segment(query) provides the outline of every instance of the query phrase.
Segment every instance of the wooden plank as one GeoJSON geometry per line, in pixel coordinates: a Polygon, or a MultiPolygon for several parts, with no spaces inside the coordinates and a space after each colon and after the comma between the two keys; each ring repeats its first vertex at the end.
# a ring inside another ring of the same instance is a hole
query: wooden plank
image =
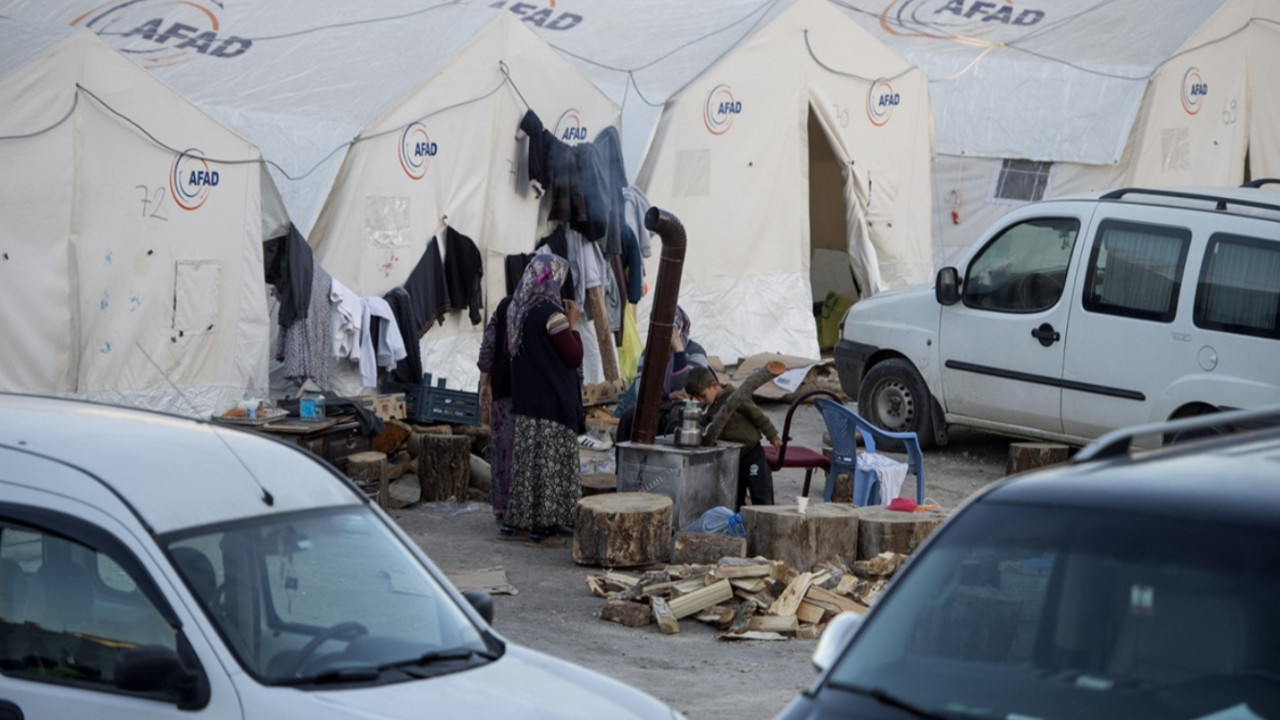
{"type": "Polygon", "coordinates": [[[767,614],[777,616],[794,616],[799,605],[802,601],[812,582],[813,574],[808,572],[799,575],[795,580],[791,582],[781,594],[768,608],[767,614]]]}
{"type": "Polygon", "coordinates": [[[757,615],[750,618],[748,622],[748,631],[787,633],[793,633],[798,629],[799,625],[797,618],[793,615],[782,616],[774,615],[757,615]]]}
{"type": "Polygon", "coordinates": [[[679,633],[680,630],[678,621],[668,604],[662,597],[653,597],[649,599],[654,621],[658,624],[660,629],[663,634],[672,634],[679,633]]]}
{"type": "Polygon", "coordinates": [[[677,619],[689,616],[711,606],[730,600],[733,596],[733,590],[727,580],[719,580],[700,589],[673,599],[669,604],[670,608],[677,619]]]}

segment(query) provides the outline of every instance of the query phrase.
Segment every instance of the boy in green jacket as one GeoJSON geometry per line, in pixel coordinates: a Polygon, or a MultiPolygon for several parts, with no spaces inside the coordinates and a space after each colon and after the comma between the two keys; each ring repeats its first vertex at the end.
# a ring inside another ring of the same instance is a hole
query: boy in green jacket
{"type": "MultiPolygon", "coordinates": [[[[781,447],[781,440],[778,432],[766,414],[749,397],[734,410],[718,438],[742,444],[735,510],[739,512],[749,493],[752,505],[774,505],[774,491],[772,477],[760,439],[764,435],[775,448],[781,447]]],[[[733,391],[733,385],[721,385],[711,369],[695,365],[689,372],[685,382],[685,392],[708,407],[703,414],[704,424],[715,417],[733,391]]]]}

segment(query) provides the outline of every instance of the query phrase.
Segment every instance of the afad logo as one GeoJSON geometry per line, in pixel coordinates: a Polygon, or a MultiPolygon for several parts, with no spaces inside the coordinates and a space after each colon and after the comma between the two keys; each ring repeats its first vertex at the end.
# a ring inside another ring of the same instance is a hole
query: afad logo
{"type": "Polygon", "coordinates": [[[982,37],[1002,28],[1028,28],[1042,22],[1046,16],[1045,10],[1024,7],[1028,3],[1011,0],[891,0],[880,14],[880,25],[887,33],[899,36],[953,40],[957,36],[982,37]]]}
{"type": "Polygon", "coordinates": [[[407,126],[402,134],[399,152],[399,159],[401,166],[408,177],[414,180],[419,180],[425,176],[431,159],[437,155],[438,149],[437,144],[430,139],[424,125],[418,122],[414,122],[407,126]]]}
{"type": "Polygon", "coordinates": [[[728,85],[721,84],[716,86],[708,93],[704,106],[704,123],[708,131],[715,135],[722,135],[732,128],[734,117],[742,113],[742,102],[735,99],[728,85]]]}
{"type": "Polygon", "coordinates": [[[891,118],[895,109],[901,102],[900,94],[894,91],[888,81],[878,78],[871,86],[868,91],[866,106],[868,118],[872,124],[878,127],[884,126],[891,118]]]}
{"type": "Polygon", "coordinates": [[[1184,75],[1181,88],[1181,101],[1184,111],[1190,115],[1195,115],[1201,110],[1208,93],[1208,86],[1197,67],[1190,67],[1184,75]]]}
{"type": "Polygon", "coordinates": [[[225,33],[218,13],[225,9],[219,0],[124,0],[102,5],[73,19],[70,25],[88,28],[105,39],[121,52],[139,58],[142,65],[151,68],[172,66],[198,56],[218,58],[232,58],[243,54],[252,46],[252,40],[225,33]]]}
{"type": "Polygon", "coordinates": [[[562,113],[553,130],[554,135],[561,141],[571,145],[586,141],[588,137],[588,128],[582,124],[578,108],[571,108],[562,113]]]}
{"type": "Polygon", "coordinates": [[[177,156],[172,164],[169,179],[169,187],[172,198],[181,209],[188,211],[193,211],[201,207],[207,200],[212,188],[217,187],[221,177],[218,171],[210,169],[208,162],[197,148],[189,148],[177,156]]]}
{"type": "Polygon", "coordinates": [[[502,9],[506,8],[519,17],[525,22],[542,29],[559,31],[568,30],[577,26],[583,21],[583,16],[572,13],[556,11],[556,0],[547,0],[543,2],[534,2],[497,0],[489,5],[493,8],[502,9]]]}

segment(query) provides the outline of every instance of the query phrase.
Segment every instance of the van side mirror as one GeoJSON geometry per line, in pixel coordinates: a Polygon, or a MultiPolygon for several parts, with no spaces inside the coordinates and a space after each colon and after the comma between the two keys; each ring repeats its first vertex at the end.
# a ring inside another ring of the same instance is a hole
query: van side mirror
{"type": "Polygon", "coordinates": [[[492,597],[489,593],[481,589],[472,589],[462,593],[464,597],[488,624],[492,625],[494,617],[494,605],[492,597]]]}
{"type": "Polygon", "coordinates": [[[948,266],[939,270],[936,277],[935,286],[935,297],[938,303],[945,306],[955,305],[960,300],[959,279],[958,270],[954,267],[948,266]]]}
{"type": "Polygon", "coordinates": [[[179,708],[191,710],[203,708],[208,702],[208,683],[201,683],[201,677],[186,668],[176,651],[165,647],[151,645],[124,649],[117,654],[113,674],[114,685],[123,690],[146,693],[157,692],[168,694],[174,698],[179,708]]]}
{"type": "Polygon", "coordinates": [[[820,672],[824,671],[834,663],[844,649],[850,639],[862,623],[863,615],[851,612],[842,612],[830,620],[822,634],[812,656],[812,661],[816,669],[820,672]]]}

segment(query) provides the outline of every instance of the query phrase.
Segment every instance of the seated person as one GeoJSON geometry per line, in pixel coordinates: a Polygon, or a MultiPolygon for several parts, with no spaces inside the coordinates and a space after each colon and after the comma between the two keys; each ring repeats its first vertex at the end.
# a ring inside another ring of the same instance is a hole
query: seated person
{"type": "MultiPolygon", "coordinates": [[[[771,472],[760,439],[765,436],[776,449],[782,445],[778,431],[763,411],[748,397],[736,408],[718,438],[741,444],[735,511],[740,511],[749,493],[752,505],[774,505],[774,491],[771,472]]],[[[711,369],[704,367],[695,367],[689,370],[685,385],[687,394],[707,405],[704,415],[704,426],[715,418],[733,391],[733,385],[721,385],[711,369]]]]}

